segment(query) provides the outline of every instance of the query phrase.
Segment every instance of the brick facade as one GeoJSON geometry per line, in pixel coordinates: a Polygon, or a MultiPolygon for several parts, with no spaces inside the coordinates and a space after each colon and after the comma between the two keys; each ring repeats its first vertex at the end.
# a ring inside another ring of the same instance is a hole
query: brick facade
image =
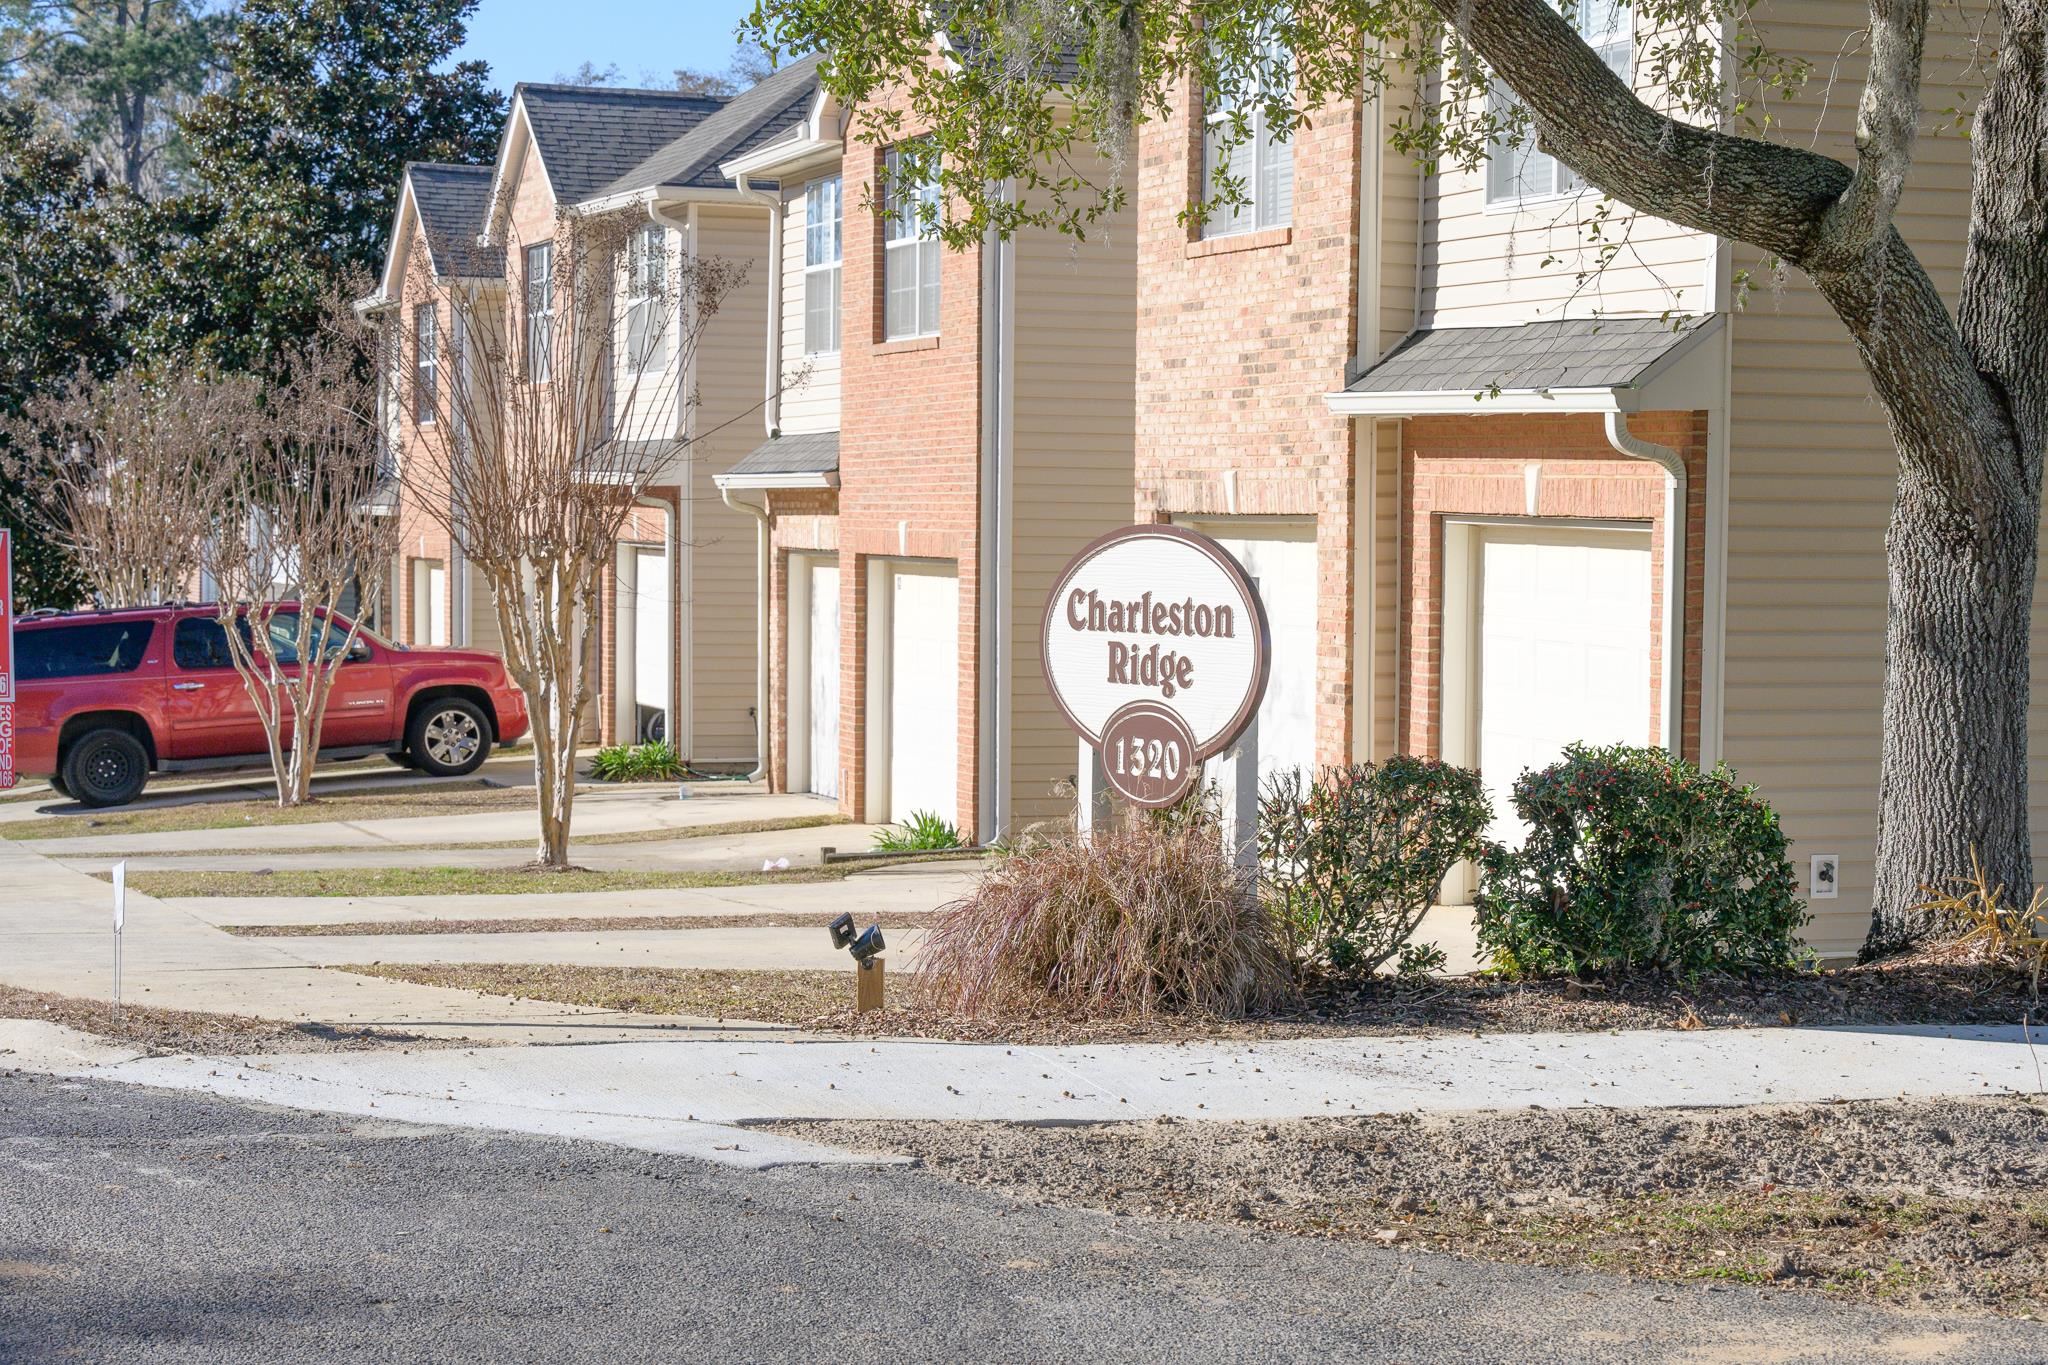
{"type": "MultiPolygon", "coordinates": [[[[841,598],[841,810],[859,819],[868,811],[868,576],[876,560],[911,558],[949,562],[958,569],[958,816],[963,838],[977,838],[979,725],[978,606],[982,252],[977,248],[941,253],[940,324],[937,336],[895,341],[884,340],[882,221],[871,206],[880,198],[882,148],[860,140],[857,126],[846,140],[842,291],[841,466],[836,522],[841,598]]],[[[786,602],[786,554],[777,554],[784,582],[778,598],[786,602]]]]}
{"type": "Polygon", "coordinates": [[[1353,421],[1329,412],[1323,397],[1344,386],[1356,347],[1361,114],[1353,102],[1318,111],[1293,140],[1293,219],[1288,227],[1201,240],[1178,218],[1201,188],[1201,123],[1183,100],[1171,117],[1142,128],[1136,189],[1140,283],[1137,328],[1136,516],[1140,520],[1191,516],[1309,516],[1315,519],[1317,550],[1316,756],[1320,762],[1343,762],[1351,756],[1353,616],[1357,575],[1353,520],[1357,449],[1353,421]]]}
{"type": "MultiPolygon", "coordinates": [[[[1404,752],[1438,756],[1442,746],[1443,526],[1460,515],[1529,520],[1529,471],[1535,470],[1536,518],[1642,522],[1651,530],[1651,727],[1662,734],[1665,519],[1665,473],[1647,462],[1619,456],[1608,442],[1598,415],[1476,416],[1411,417],[1402,424],[1402,578],[1403,648],[1399,710],[1399,748],[1404,752]]],[[[1650,413],[1631,418],[1633,435],[1680,451],[1687,466],[1681,742],[1682,755],[1697,759],[1699,752],[1701,641],[1705,546],[1707,416],[1703,413],[1650,413]]]]}

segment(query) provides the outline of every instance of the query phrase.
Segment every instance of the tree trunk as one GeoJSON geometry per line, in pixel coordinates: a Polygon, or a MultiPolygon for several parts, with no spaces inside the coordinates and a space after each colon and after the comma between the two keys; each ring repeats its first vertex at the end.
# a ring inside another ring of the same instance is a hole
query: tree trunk
{"type": "Polygon", "coordinates": [[[569,848],[575,772],[575,744],[573,727],[564,733],[561,724],[562,717],[552,709],[553,695],[559,695],[559,686],[546,689],[551,695],[546,706],[534,710],[533,726],[535,774],[539,823],[535,864],[553,870],[566,870],[570,867],[569,848]]]}
{"type": "Polygon", "coordinates": [[[2030,509],[2020,505],[1986,531],[1958,522],[1953,505],[1927,488],[1909,469],[1904,472],[1887,539],[1890,599],[1873,914],[1862,956],[1867,959],[1907,948],[1935,927],[1917,910],[1931,887],[1950,885],[1980,863],[1987,881],[2025,898],[2032,886],[2028,815],[2027,736],[2030,626],[2037,551],[2030,509]]]}

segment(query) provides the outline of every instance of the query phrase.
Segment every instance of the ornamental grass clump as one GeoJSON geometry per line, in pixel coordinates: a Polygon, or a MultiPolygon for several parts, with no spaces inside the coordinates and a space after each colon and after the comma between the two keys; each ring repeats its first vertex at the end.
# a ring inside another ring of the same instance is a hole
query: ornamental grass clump
{"type": "Polygon", "coordinates": [[[1706,772],[1658,748],[1571,746],[1559,763],[1524,773],[1513,785],[1514,808],[1530,828],[1520,848],[1496,844],[1485,853],[1476,911],[1479,946],[1496,967],[1512,975],[1611,975],[1647,970],[1689,977],[1713,970],[1791,969],[1806,960],[1796,934],[1807,918],[1775,811],[1722,765],[1706,772]]]}
{"type": "Polygon", "coordinates": [[[1178,823],[1147,818],[1084,835],[1067,828],[1000,860],[969,895],[940,911],[915,961],[929,1003],[958,1014],[1046,1013],[1091,1016],[1184,1013],[1231,1019],[1277,1004],[1291,990],[1286,953],[1276,927],[1247,879],[1226,856],[1216,826],[1210,821],[1178,823]]]}

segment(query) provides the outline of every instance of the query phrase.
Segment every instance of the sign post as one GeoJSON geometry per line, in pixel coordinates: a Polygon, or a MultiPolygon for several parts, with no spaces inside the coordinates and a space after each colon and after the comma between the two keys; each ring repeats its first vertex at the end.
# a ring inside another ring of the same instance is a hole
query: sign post
{"type": "Polygon", "coordinates": [[[118,1016],[121,994],[122,952],[125,921],[125,860],[115,863],[112,869],[113,903],[113,928],[114,940],[112,1008],[118,1016]]]}
{"type": "Polygon", "coordinates": [[[15,733],[14,707],[16,699],[15,679],[16,669],[13,630],[14,607],[11,579],[11,537],[7,529],[0,529],[0,790],[12,789],[17,782],[14,751],[15,733]]]}
{"type": "Polygon", "coordinates": [[[1046,604],[1040,642],[1045,673],[1054,702],[1080,739],[1078,828],[1089,831],[1104,817],[1108,790],[1140,808],[1159,809],[1178,803],[1196,783],[1203,762],[1228,752],[1235,767],[1226,836],[1240,865],[1255,859],[1257,767],[1254,719],[1266,689],[1271,658],[1270,627],[1254,583],[1232,555],[1211,538],[1171,525],[1136,525],[1111,532],[1082,549],[1062,571],[1046,604]]]}

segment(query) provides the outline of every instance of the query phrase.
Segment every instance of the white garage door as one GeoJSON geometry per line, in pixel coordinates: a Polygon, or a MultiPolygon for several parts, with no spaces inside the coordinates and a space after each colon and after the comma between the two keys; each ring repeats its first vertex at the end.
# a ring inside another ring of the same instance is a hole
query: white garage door
{"type": "Polygon", "coordinates": [[[887,571],[890,585],[890,680],[889,809],[891,821],[901,822],[917,811],[930,811],[957,825],[958,582],[954,573],[893,566],[887,571]]]}
{"type": "Polygon", "coordinates": [[[634,580],[633,625],[634,699],[638,707],[665,713],[670,703],[670,580],[665,553],[660,549],[637,549],[634,580]]]}
{"type": "Polygon", "coordinates": [[[1259,770],[1262,780],[1277,771],[1313,766],[1315,755],[1316,603],[1316,556],[1312,530],[1304,527],[1284,536],[1237,536],[1217,533],[1230,527],[1205,528],[1239,561],[1256,584],[1269,619],[1272,639],[1272,665],[1266,694],[1258,713],[1259,770]]]}
{"type": "Polygon", "coordinates": [[[1522,771],[1554,762],[1568,742],[1650,744],[1651,573],[1648,532],[1563,531],[1559,532],[1487,530],[1482,541],[1479,648],[1478,762],[1496,809],[1493,838],[1518,841],[1527,831],[1512,809],[1510,788],[1522,771]]]}
{"type": "Polygon", "coordinates": [[[805,687],[808,790],[818,795],[836,798],[839,794],[839,669],[839,629],[840,615],[838,566],[830,564],[812,564],[808,569],[808,619],[799,627],[808,631],[805,687]]]}

